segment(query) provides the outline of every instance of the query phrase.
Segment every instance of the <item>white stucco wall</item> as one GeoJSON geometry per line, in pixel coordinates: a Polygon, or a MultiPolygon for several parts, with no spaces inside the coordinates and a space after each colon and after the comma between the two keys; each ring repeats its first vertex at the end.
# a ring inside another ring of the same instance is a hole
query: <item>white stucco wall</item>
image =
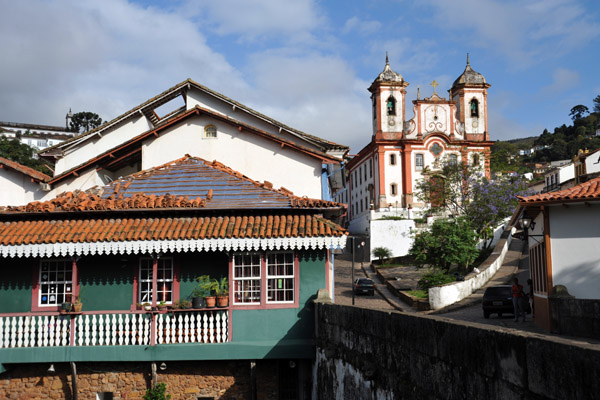
{"type": "Polygon", "coordinates": [[[371,251],[370,260],[377,259],[371,252],[377,247],[384,247],[389,249],[392,253],[392,257],[397,257],[407,255],[413,240],[411,230],[415,228],[415,224],[413,220],[372,220],[370,223],[370,247],[371,251]]]}
{"type": "MultiPolygon", "coordinates": [[[[54,185],[51,191],[43,193],[45,194],[43,198],[44,201],[52,199],[63,192],[79,190],[83,191],[91,188],[95,186],[102,186],[110,182],[107,180],[102,179],[104,172],[102,171],[98,172],[94,169],[91,169],[77,177],[72,175],[65,179],[54,185]]],[[[111,174],[107,170],[106,173],[111,174]]]]}
{"type": "Polygon", "coordinates": [[[147,119],[141,115],[128,119],[117,127],[102,133],[102,137],[98,136],[88,140],[78,146],[76,150],[70,150],[66,151],[64,157],[58,159],[55,165],[55,176],[74,167],[78,166],[92,158],[109,150],[138,135],[151,129],[151,125],[147,119]]]}
{"type": "Polygon", "coordinates": [[[466,89],[464,98],[465,104],[460,106],[465,106],[465,132],[469,134],[480,134],[484,133],[485,129],[485,98],[483,94],[480,90],[476,91],[466,89]],[[476,99],[479,104],[479,117],[471,117],[470,105],[471,99],[476,99]]]}
{"type": "Polygon", "coordinates": [[[5,168],[0,168],[0,206],[6,206],[10,205],[14,206],[19,205],[24,205],[32,201],[40,200],[47,192],[42,191],[39,183],[31,182],[31,178],[24,174],[5,168]]]}
{"type": "Polygon", "coordinates": [[[550,207],[550,226],[553,284],[566,286],[570,294],[580,299],[600,299],[600,203],[593,203],[590,208],[583,205],[571,205],[567,208],[560,206],[550,207]]]}
{"type": "Polygon", "coordinates": [[[210,161],[216,160],[240,172],[254,180],[271,182],[275,188],[284,187],[294,192],[295,195],[321,199],[321,160],[288,147],[282,147],[277,143],[248,132],[238,130],[228,124],[202,116],[196,116],[170,129],[157,138],[149,139],[142,144],[142,170],[183,157],[186,153],[210,161]],[[217,127],[217,138],[203,138],[204,128],[208,123],[217,127]]]}

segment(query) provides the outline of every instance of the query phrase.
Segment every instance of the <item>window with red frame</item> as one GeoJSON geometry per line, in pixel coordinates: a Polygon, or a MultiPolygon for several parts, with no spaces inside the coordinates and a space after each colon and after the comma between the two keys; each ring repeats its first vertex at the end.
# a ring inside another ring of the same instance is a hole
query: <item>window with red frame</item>
{"type": "Polygon", "coordinates": [[[67,300],[67,296],[71,296],[73,289],[72,275],[73,269],[71,260],[42,260],[40,264],[39,279],[38,306],[56,306],[61,304],[67,300]]]}
{"type": "Polygon", "coordinates": [[[294,285],[295,280],[294,271],[294,254],[291,252],[287,253],[271,253],[266,256],[267,270],[267,303],[290,303],[294,302],[294,294],[295,290],[294,285]]]}
{"type": "MultiPolygon", "coordinates": [[[[160,257],[157,261],[156,292],[157,297],[156,302],[164,302],[170,305],[173,301],[173,278],[174,274],[173,269],[173,259],[160,257]]],[[[152,303],[154,290],[153,283],[153,268],[154,258],[141,258],[139,272],[139,289],[138,298],[140,303],[152,303]]]]}

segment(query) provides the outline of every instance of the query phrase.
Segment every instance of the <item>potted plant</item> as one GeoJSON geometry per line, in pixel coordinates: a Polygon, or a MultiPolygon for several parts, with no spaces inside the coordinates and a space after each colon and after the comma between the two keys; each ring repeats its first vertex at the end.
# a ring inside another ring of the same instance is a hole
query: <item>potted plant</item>
{"type": "Polygon", "coordinates": [[[143,308],[147,311],[151,311],[152,309],[152,307],[150,303],[146,302],[142,304],[143,308]]]}
{"type": "Polygon", "coordinates": [[[78,313],[82,311],[82,303],[81,298],[80,296],[76,296],[72,306],[73,307],[73,311],[78,313]]]}
{"type": "Polygon", "coordinates": [[[203,305],[205,297],[210,297],[213,284],[210,279],[209,275],[202,275],[197,277],[198,285],[194,290],[192,294],[192,307],[195,309],[203,308],[204,304],[203,305]]]}
{"type": "Polygon", "coordinates": [[[191,309],[193,307],[192,302],[193,301],[187,300],[182,300],[181,303],[181,308],[184,309],[191,309]]]}
{"type": "Polygon", "coordinates": [[[214,291],[216,295],[217,299],[217,303],[219,307],[227,307],[229,298],[228,297],[228,282],[227,277],[223,277],[219,280],[213,278],[213,283],[214,291]]]}
{"type": "Polygon", "coordinates": [[[167,309],[167,305],[165,301],[160,301],[157,305],[157,307],[159,311],[163,311],[167,309]]]}
{"type": "Polygon", "coordinates": [[[142,303],[138,303],[140,302],[136,303],[136,309],[138,310],[142,310],[143,308],[142,303]]]}
{"type": "Polygon", "coordinates": [[[70,312],[72,308],[71,297],[72,297],[71,294],[66,294],[65,297],[64,301],[61,305],[60,311],[61,313],[65,313],[70,312]]]}

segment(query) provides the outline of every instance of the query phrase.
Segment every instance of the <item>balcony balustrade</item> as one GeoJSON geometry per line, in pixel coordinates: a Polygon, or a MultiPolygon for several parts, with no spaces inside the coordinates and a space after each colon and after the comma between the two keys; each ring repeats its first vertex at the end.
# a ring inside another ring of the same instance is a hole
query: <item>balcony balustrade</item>
{"type": "Polygon", "coordinates": [[[54,347],[63,346],[113,346],[194,343],[223,343],[229,341],[229,331],[230,315],[228,309],[216,309],[212,310],[198,310],[167,312],[135,313],[126,312],[118,313],[89,312],[78,314],[35,315],[33,314],[8,316],[0,316],[0,348],[54,347]]]}

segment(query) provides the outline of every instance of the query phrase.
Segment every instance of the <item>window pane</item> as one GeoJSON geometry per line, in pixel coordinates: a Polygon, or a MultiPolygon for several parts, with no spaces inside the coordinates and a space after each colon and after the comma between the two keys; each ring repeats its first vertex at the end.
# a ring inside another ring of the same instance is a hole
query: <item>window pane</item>
{"type": "Polygon", "coordinates": [[[70,293],[73,284],[71,280],[72,274],[72,260],[48,260],[41,262],[39,280],[39,305],[55,306],[65,302],[66,298],[65,293],[70,293]]]}
{"type": "Polygon", "coordinates": [[[295,281],[294,276],[294,253],[270,253],[267,258],[267,303],[286,303],[294,301],[294,285],[295,281]]]}
{"type": "Polygon", "coordinates": [[[234,270],[233,285],[234,291],[233,295],[235,304],[253,304],[260,303],[261,291],[261,276],[260,272],[261,268],[261,259],[260,254],[235,254],[233,258],[234,264],[233,268],[234,270]]]}

